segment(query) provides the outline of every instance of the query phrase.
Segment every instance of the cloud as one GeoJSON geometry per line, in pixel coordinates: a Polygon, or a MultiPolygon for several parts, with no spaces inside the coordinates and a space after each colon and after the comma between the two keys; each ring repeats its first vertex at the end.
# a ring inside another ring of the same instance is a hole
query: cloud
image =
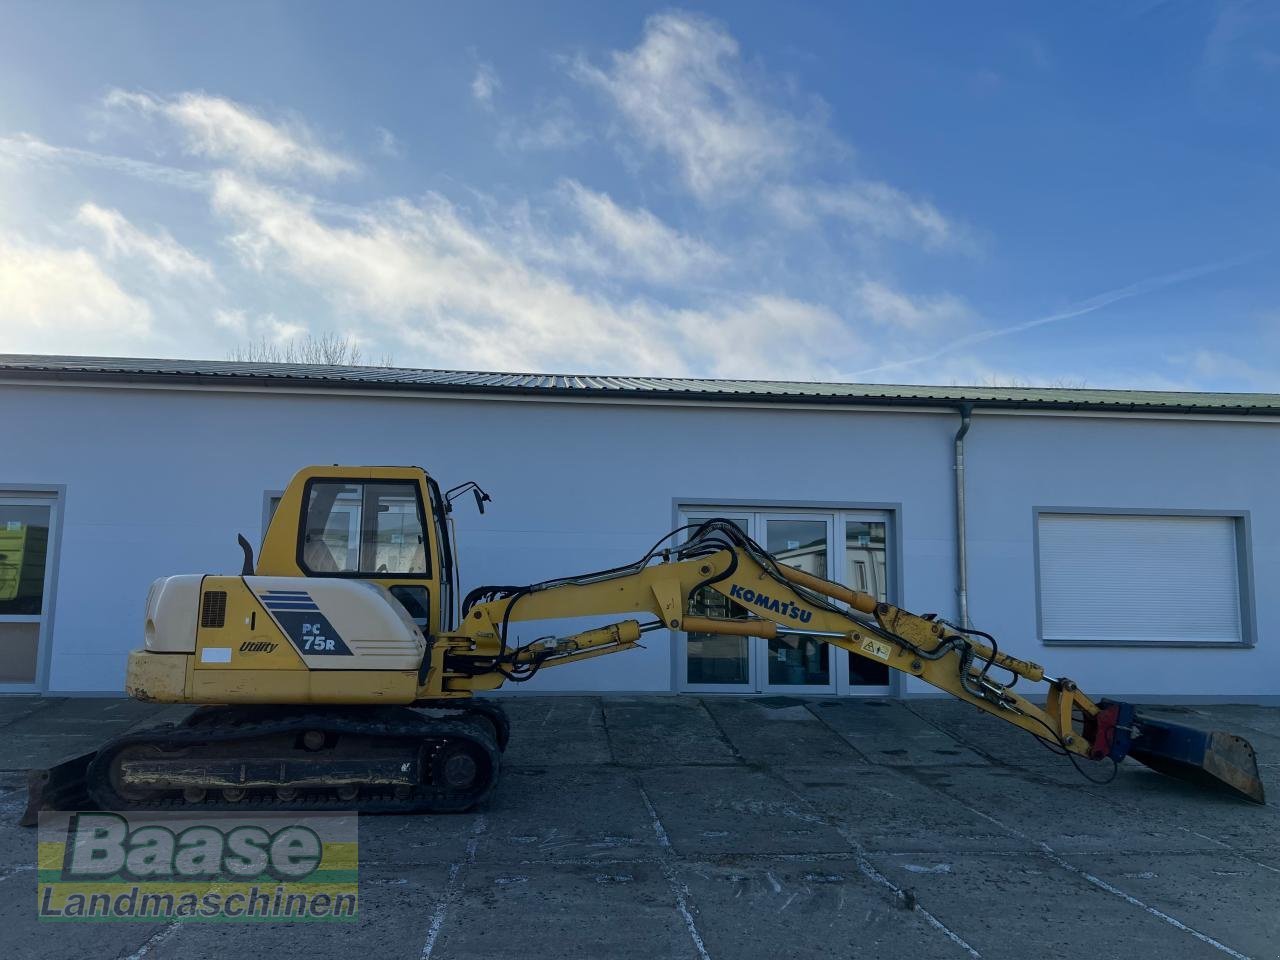
{"type": "Polygon", "coordinates": [[[238,338],[242,339],[250,334],[250,322],[245,311],[238,309],[216,309],[213,315],[213,321],[215,325],[230,332],[238,338]]]}
{"type": "Polygon", "coordinates": [[[1112,289],[1069,305],[1062,309],[1042,316],[1012,324],[978,330],[947,341],[936,347],[903,359],[886,362],[873,367],[855,372],[854,376],[874,376],[890,370],[903,369],[935,361],[959,350],[992,340],[1087,315],[1119,302],[1148,294],[1233,267],[1257,258],[1252,256],[1209,263],[1140,280],[1122,287],[1112,289]]]}
{"type": "Polygon", "coordinates": [[[572,76],[605,94],[644,148],[666,154],[675,163],[685,187],[702,202],[736,200],[754,203],[763,195],[769,209],[792,229],[811,229],[824,220],[836,220],[870,236],[938,247],[958,242],[961,232],[933,204],[880,181],[860,177],[845,183],[821,183],[803,177],[805,170],[830,157],[840,157],[842,171],[854,151],[813,118],[775,106],[769,89],[786,88],[785,79],[758,76],[743,62],[737,41],[716,22],[696,15],[674,11],[649,18],[639,45],[630,51],[614,51],[606,68],[579,58],[572,63],[572,76]]]}
{"type": "Polygon", "coordinates": [[[213,321],[216,326],[231,333],[242,347],[246,344],[260,342],[266,344],[283,345],[309,333],[307,326],[298,323],[282,321],[273,313],[253,315],[242,309],[216,309],[213,315],[213,321]]]}
{"type": "Polygon", "coordinates": [[[0,330],[9,349],[65,353],[73,343],[75,352],[117,353],[151,333],[153,315],[148,303],[124,291],[91,252],[81,249],[66,249],[29,244],[16,237],[0,237],[0,330]]]}
{"type": "Polygon", "coordinates": [[[182,276],[206,280],[213,280],[213,269],[208,262],[197,256],[175,240],[162,228],[152,235],[131,224],[119,211],[101,207],[92,203],[85,203],[77,210],[76,221],[95,230],[101,235],[109,258],[123,257],[140,259],[158,273],[168,276],[182,276]]]}
{"type": "Polygon", "coordinates": [[[120,173],[160,185],[185,190],[203,192],[210,188],[211,180],[207,174],[131,158],[68,147],[52,145],[26,134],[12,137],[0,137],[0,156],[24,162],[43,163],[47,165],[70,165],[87,167],[120,173]]]}
{"type": "Polygon", "coordinates": [[[403,149],[399,140],[391,131],[384,127],[378,125],[375,129],[375,150],[382,155],[392,158],[399,158],[403,156],[403,149]]]}
{"type": "Polygon", "coordinates": [[[598,247],[613,266],[613,272],[638,277],[652,282],[669,284],[688,279],[704,278],[725,266],[726,258],[704,242],[685,235],[667,225],[648,210],[620,208],[607,194],[593,191],[571,179],[562,181],[560,189],[569,204],[581,219],[598,247]]]}
{"type": "Polygon", "coordinates": [[[287,274],[330,299],[339,314],[379,329],[382,343],[394,343],[422,362],[450,368],[495,369],[579,369],[601,372],[677,375],[709,370],[716,375],[790,375],[834,373],[839,363],[863,356],[836,314],[824,307],[781,296],[721,295],[711,308],[672,307],[640,298],[584,292],[566,280],[541,269],[503,245],[505,232],[497,227],[490,236],[442,197],[431,195],[416,203],[399,200],[368,208],[354,224],[335,225],[322,219],[311,204],[238,174],[219,174],[213,200],[215,212],[237,225],[237,242],[249,267],[287,274]],[[776,345],[778,331],[786,328],[789,348],[780,355],[776,345]]]}
{"type": "Polygon", "coordinates": [[[497,138],[498,145],[503,149],[524,152],[568,149],[584,143],[589,137],[574,115],[567,100],[558,98],[535,108],[531,115],[504,118],[499,127],[497,138]]]}
{"type": "Polygon", "coordinates": [[[240,225],[239,244],[253,249],[250,266],[282,270],[326,294],[342,312],[354,311],[395,330],[396,339],[444,366],[468,365],[493,368],[578,364],[616,368],[626,359],[636,367],[653,370],[681,363],[660,341],[648,344],[643,333],[647,311],[641,304],[612,305],[581,293],[566,282],[541,273],[505,253],[465,222],[450,203],[433,194],[417,205],[399,200],[371,210],[357,226],[336,226],[322,221],[310,206],[260,184],[231,174],[222,174],[214,191],[214,209],[240,225]]]}
{"type": "Polygon", "coordinates": [[[892,288],[880,281],[864,280],[857,288],[854,299],[856,312],[881,326],[912,334],[931,334],[952,330],[969,319],[972,313],[963,301],[951,295],[913,296],[892,288]]]}
{"type": "Polygon", "coordinates": [[[318,145],[312,132],[297,119],[274,123],[267,121],[250,108],[225,98],[188,91],[167,99],[144,93],[115,89],[108,94],[103,103],[109,108],[133,110],[146,116],[164,118],[183,133],[185,150],[190,154],[232,164],[256,172],[288,176],[308,174],[327,179],[356,172],[359,167],[353,161],[318,145]]]}
{"type": "Polygon", "coordinates": [[[501,87],[501,81],[494,67],[486,62],[479,62],[470,86],[471,93],[474,100],[487,109],[492,108],[494,96],[501,87]]]}
{"type": "Polygon", "coordinates": [[[774,189],[768,196],[768,202],[784,222],[796,228],[810,228],[819,217],[830,217],[876,236],[896,240],[918,240],[928,247],[940,247],[960,243],[962,232],[927,201],[912,197],[883,182],[859,181],[841,186],[818,185],[802,187],[787,184],[774,189]]]}
{"type": "Polygon", "coordinates": [[[1199,349],[1188,355],[1167,358],[1174,364],[1185,368],[1194,380],[1199,383],[1224,384],[1229,388],[1238,390],[1244,387],[1261,391],[1275,391],[1280,385],[1280,378],[1269,364],[1261,366],[1225,352],[1208,349],[1199,349]]]}
{"type": "Polygon", "coordinates": [[[866,344],[840,316],[824,305],[776,295],[755,294],[738,303],[722,303],[708,309],[678,311],[677,328],[687,351],[703,360],[707,375],[715,377],[814,380],[840,380],[851,364],[861,362],[869,355],[866,344]],[[779,349],[780,341],[786,344],[785,349],[779,349]]]}
{"type": "Polygon", "coordinates": [[[796,154],[803,124],[786,113],[772,109],[757,97],[742,64],[737,41],[717,24],[702,17],[684,13],[666,13],[648,18],[640,45],[628,52],[613,52],[609,66],[602,69],[581,58],[573,62],[572,76],[606,94],[636,135],[649,148],[665,152],[674,160],[689,191],[705,201],[723,194],[742,195],[767,176],[788,170],[796,154]]]}

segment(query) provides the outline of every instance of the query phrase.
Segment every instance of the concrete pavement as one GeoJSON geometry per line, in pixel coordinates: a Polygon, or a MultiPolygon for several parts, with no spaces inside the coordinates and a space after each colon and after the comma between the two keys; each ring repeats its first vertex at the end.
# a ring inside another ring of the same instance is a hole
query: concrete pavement
{"type": "MultiPolygon", "coordinates": [[[[955,702],[654,697],[507,697],[514,728],[499,787],[481,811],[454,817],[364,817],[360,823],[361,920],[356,924],[230,924],[169,926],[134,923],[39,924],[34,909],[35,832],[15,826],[25,800],[24,771],[82,750],[164,711],[121,700],[0,700],[0,890],[8,894],[0,913],[6,957],[154,959],[239,956],[353,958],[686,958],[873,957],[900,958],[1029,957],[1280,957],[1280,812],[1192,789],[1126,762],[1110,785],[1092,785],[1030,737],[955,702]]],[[[1240,706],[1173,708],[1179,722],[1220,726],[1248,737],[1258,750],[1268,791],[1280,804],[1280,710],[1240,706]]]]}

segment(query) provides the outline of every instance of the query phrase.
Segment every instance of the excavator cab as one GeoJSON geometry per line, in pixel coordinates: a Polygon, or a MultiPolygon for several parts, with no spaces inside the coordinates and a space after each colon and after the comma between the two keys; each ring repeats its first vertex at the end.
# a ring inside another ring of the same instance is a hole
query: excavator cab
{"type": "Polygon", "coordinates": [[[401,605],[426,637],[452,629],[456,588],[453,556],[446,517],[449,507],[436,481],[418,467],[357,468],[336,466],[312,466],[298,472],[283,495],[266,534],[254,573],[260,576],[331,578],[366,581],[386,588],[401,605]]]}

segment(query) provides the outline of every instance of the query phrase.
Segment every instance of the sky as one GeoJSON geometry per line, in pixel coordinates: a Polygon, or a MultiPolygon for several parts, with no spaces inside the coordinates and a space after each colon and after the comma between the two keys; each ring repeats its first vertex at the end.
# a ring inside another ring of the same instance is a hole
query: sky
{"type": "Polygon", "coordinates": [[[450,369],[916,383],[1280,392],[1280,111],[1280,7],[1266,3],[1156,2],[1111,3],[731,2],[669,7],[635,3],[53,3],[0,1],[0,352],[224,359],[255,343],[281,347],[308,337],[346,337],[369,363],[450,369]]]}

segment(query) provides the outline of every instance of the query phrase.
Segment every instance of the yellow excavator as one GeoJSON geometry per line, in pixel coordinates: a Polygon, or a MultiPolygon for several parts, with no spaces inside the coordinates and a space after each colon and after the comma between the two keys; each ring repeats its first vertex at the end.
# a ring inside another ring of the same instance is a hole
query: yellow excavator
{"type": "Polygon", "coordinates": [[[1265,802],[1254,751],[1244,739],[1223,731],[1203,731],[1145,715],[1129,703],[1091,700],[1070,680],[1000,650],[991,635],[930,615],[917,615],[778,561],[728,520],[709,520],[675,530],[632,564],[528,585],[480,587],[459,598],[449,516],[456,498],[470,493],[482,513],[489,497],[473,482],[445,491],[420,467],[311,466],[297,472],[279,502],[257,557],[241,535],[244,563],[239,575],[178,575],[155,581],[146,600],[144,647],[129,654],[126,691],[141,702],[199,705],[185,720],[127,732],[93,752],[31,774],[28,821],[41,809],[91,801],[104,809],[353,809],[363,812],[450,812],[471,809],[494,789],[510,726],[498,701],[474,695],[528,679],[544,668],[629,650],[651,631],[685,631],[722,636],[815,638],[915,677],[1037,737],[1078,764],[1132,758],[1156,770],[1265,802]],[[513,624],[608,616],[606,625],[520,644],[513,640],[513,624]],[[698,616],[710,595],[728,616],[698,616]],[[1013,690],[1020,680],[1037,702],[1013,690]]]}

